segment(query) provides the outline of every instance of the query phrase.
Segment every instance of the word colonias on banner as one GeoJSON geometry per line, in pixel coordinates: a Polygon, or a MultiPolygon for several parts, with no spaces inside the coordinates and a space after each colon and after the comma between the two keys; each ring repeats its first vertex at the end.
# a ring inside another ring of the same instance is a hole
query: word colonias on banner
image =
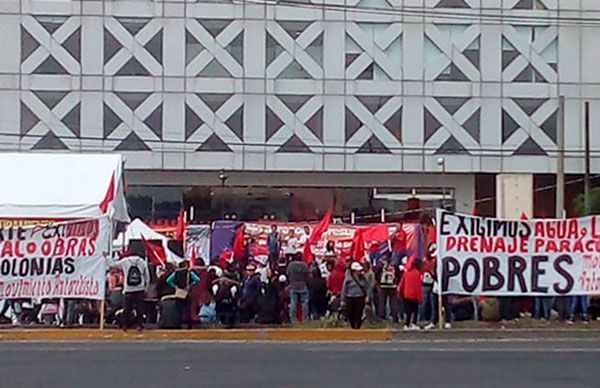
{"type": "Polygon", "coordinates": [[[556,220],[504,220],[455,214],[439,210],[437,214],[439,260],[438,271],[441,275],[442,292],[447,293],[494,295],[579,295],[600,293],[600,220],[596,217],[556,220]]]}
{"type": "Polygon", "coordinates": [[[27,298],[60,297],[102,299],[104,291],[105,265],[104,257],[109,238],[108,221],[103,218],[45,225],[8,227],[0,229],[0,298],[27,298]]]}

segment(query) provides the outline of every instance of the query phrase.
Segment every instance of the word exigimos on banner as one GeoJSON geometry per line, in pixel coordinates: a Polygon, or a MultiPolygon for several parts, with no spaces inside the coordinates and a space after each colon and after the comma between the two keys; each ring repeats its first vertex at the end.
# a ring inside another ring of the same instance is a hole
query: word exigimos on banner
{"type": "Polygon", "coordinates": [[[489,295],[584,295],[600,293],[600,218],[594,216],[584,218],[562,219],[508,220],[470,216],[438,210],[436,216],[438,256],[437,268],[443,293],[489,295]]]}
{"type": "Polygon", "coordinates": [[[18,226],[0,229],[0,299],[23,298],[75,298],[98,299],[104,298],[106,271],[106,258],[110,236],[110,230],[108,218],[55,223],[50,225],[18,226]]]}

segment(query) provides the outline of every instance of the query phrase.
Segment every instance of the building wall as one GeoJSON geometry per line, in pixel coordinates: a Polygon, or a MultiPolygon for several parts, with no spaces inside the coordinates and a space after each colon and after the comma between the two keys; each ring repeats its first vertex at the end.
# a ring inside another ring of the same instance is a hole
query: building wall
{"type": "MultiPolygon", "coordinates": [[[[103,1],[1,0],[0,9],[0,150],[60,149],[73,151],[120,152],[126,155],[128,169],[165,170],[327,171],[338,172],[441,172],[434,160],[444,155],[448,172],[542,173],[555,171],[557,96],[565,95],[567,172],[582,172],[582,101],[591,101],[593,150],[600,148],[600,74],[598,45],[600,2],[593,0],[303,0],[266,5],[260,0],[246,2],[178,0],[107,0],[103,1]]],[[[600,172],[600,160],[595,153],[593,172],[600,172]]]]}

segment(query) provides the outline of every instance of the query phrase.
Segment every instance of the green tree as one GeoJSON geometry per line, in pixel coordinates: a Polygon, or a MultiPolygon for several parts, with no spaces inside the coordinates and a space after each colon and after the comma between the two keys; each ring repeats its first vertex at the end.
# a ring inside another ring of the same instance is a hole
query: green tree
{"type": "MultiPolygon", "coordinates": [[[[590,202],[591,214],[600,214],[600,187],[590,189],[590,202]]],[[[584,194],[579,194],[573,201],[573,209],[578,216],[585,216],[585,198],[584,194]]]]}

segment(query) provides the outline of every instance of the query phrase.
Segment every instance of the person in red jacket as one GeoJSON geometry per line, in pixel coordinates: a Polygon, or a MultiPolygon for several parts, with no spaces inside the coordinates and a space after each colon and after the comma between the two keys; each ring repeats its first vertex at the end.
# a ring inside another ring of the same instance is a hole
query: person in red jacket
{"type": "Polygon", "coordinates": [[[345,265],[345,261],[339,258],[335,263],[334,268],[328,280],[328,288],[331,294],[338,297],[340,297],[343,286],[345,275],[346,270],[345,265]]]}
{"type": "Polygon", "coordinates": [[[405,272],[398,287],[398,293],[403,299],[406,317],[404,330],[418,330],[421,328],[417,325],[419,305],[423,303],[422,284],[423,286],[422,275],[422,269],[423,265],[421,260],[415,257],[413,257],[407,264],[405,272]]]}

